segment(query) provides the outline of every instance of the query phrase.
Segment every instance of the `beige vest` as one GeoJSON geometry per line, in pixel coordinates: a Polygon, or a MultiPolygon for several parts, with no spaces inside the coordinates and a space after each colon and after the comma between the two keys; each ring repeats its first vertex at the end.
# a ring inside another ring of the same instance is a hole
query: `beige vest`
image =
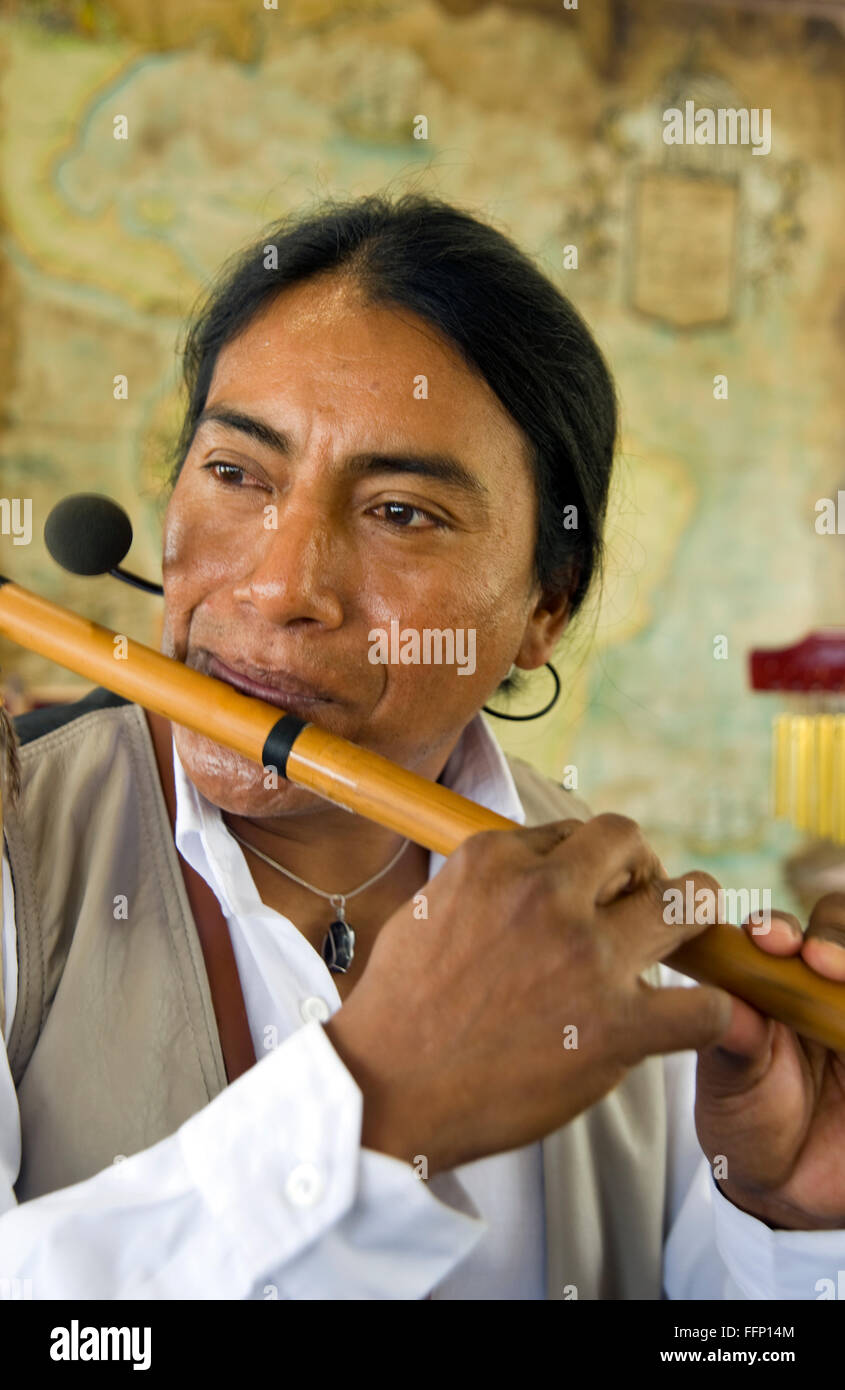
{"type": "MultiPolygon", "coordinates": [[[[188,901],[145,717],[140,707],[99,689],[76,704],[19,718],[23,793],[18,811],[7,810],[4,829],[14,884],[19,961],[18,998],[8,1052],[22,1118],[22,1162],[15,1193],[20,1202],[73,1184],[167,1137],[226,1087],[226,1075],[203,956],[188,901]],[[127,899],[127,919],[113,915],[119,894],[127,899]]],[[[661,1059],[649,1059],[631,1072],[613,1093],[544,1141],[548,1298],[611,1299],[660,1299],[667,1130],[661,1059]]],[[[519,760],[509,762],[530,824],[589,814],[581,802],[519,760]]]]}

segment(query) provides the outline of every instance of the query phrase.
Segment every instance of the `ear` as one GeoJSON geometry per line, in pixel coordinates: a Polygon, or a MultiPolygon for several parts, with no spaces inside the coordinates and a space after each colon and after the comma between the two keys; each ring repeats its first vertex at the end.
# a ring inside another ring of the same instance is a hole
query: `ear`
{"type": "Polygon", "coordinates": [[[530,670],[543,666],[549,661],[556,645],[570,621],[571,613],[571,595],[578,581],[578,574],[570,577],[569,585],[562,591],[547,591],[542,593],[528,620],[520,647],[513,660],[513,665],[521,669],[530,670]]]}

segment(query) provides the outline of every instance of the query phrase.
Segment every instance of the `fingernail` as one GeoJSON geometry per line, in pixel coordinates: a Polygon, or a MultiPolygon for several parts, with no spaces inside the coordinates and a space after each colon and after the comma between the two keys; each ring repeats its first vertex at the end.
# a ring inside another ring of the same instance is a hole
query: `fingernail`
{"type": "Polygon", "coordinates": [[[837,941],[812,938],[812,955],[814,963],[837,980],[845,980],[845,946],[837,941]]]}

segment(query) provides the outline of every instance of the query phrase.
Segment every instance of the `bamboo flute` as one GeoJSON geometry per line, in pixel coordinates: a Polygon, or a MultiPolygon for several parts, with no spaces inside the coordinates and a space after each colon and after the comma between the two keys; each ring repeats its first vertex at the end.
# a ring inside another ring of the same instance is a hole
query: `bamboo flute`
{"type": "MultiPolygon", "coordinates": [[[[471,835],[483,830],[512,828],[513,822],[381,756],[279,710],[276,706],[237,691],[225,683],[78,615],[0,576],[0,631],[10,639],[113,692],[236,751],[264,767],[275,767],[287,780],[390,829],[428,849],[447,856],[471,835]],[[125,656],[117,657],[115,641],[125,642],[125,656]]],[[[835,1049],[845,1049],[845,985],[820,977],[798,958],[776,958],[758,949],[740,929],[730,925],[712,925],[665,959],[668,965],[698,981],[722,987],[806,1037],[835,1049]]]]}

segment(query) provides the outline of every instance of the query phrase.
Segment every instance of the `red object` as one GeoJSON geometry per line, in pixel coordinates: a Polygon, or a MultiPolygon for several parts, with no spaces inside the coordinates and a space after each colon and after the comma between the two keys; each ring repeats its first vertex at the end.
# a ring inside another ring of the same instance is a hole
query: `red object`
{"type": "Polygon", "coordinates": [[[749,662],[751,685],[753,690],[775,690],[808,692],[819,691],[845,692],[845,628],[832,628],[810,634],[797,644],[784,648],[751,650],[749,662]]]}

